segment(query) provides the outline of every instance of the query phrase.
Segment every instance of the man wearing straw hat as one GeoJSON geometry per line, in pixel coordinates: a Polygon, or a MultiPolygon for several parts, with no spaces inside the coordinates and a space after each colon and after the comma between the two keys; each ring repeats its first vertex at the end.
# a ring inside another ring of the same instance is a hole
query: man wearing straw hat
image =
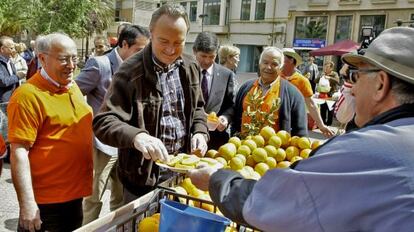
{"type": "Polygon", "coordinates": [[[331,137],[335,134],[330,128],[325,125],[322,119],[317,106],[315,102],[314,102],[312,98],[313,92],[311,85],[308,79],[299,73],[296,68],[298,66],[302,63],[302,59],[300,55],[296,53],[294,49],[290,48],[284,48],[283,53],[285,57],[283,67],[281,74],[282,77],[298,88],[298,89],[302,94],[305,99],[306,106],[312,119],[315,120],[318,127],[324,135],[326,137],[331,137]]]}
{"type": "Polygon", "coordinates": [[[289,169],[271,169],[258,181],[244,179],[240,174],[227,170],[217,171],[207,167],[190,172],[190,176],[194,184],[200,188],[209,190],[212,199],[224,215],[239,223],[244,222],[265,231],[412,231],[414,227],[414,139],[413,135],[414,125],[414,28],[398,27],[383,31],[371,44],[364,55],[348,54],[343,56],[342,61],[357,68],[351,72],[353,81],[352,93],[355,97],[356,111],[355,122],[361,129],[331,139],[316,150],[311,158],[301,161],[289,169]]]}

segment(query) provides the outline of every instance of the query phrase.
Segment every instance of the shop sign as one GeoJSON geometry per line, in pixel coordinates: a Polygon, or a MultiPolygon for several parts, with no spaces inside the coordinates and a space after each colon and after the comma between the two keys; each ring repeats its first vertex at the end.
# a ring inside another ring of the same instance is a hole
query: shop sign
{"type": "Polygon", "coordinates": [[[311,48],[315,49],[318,48],[322,48],[326,46],[326,40],[324,39],[294,39],[293,42],[293,47],[304,48],[311,48]]]}

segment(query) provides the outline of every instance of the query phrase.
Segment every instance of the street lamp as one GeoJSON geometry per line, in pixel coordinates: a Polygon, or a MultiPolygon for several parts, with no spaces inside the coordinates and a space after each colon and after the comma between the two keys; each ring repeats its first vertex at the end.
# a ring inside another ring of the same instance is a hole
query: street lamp
{"type": "Polygon", "coordinates": [[[203,32],[204,18],[209,16],[207,15],[209,14],[201,14],[200,13],[199,18],[201,18],[201,32],[203,32]]]}

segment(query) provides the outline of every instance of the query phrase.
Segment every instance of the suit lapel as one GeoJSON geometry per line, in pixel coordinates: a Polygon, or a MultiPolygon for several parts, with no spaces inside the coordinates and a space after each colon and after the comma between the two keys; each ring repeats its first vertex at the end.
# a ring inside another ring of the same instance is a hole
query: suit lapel
{"type": "Polygon", "coordinates": [[[117,58],[116,53],[115,51],[116,47],[108,54],[108,58],[109,60],[111,65],[112,73],[113,74],[117,71],[120,65],[117,58]]]}
{"type": "Polygon", "coordinates": [[[206,109],[212,109],[214,106],[217,95],[217,93],[222,87],[221,85],[223,82],[219,80],[222,80],[221,76],[220,78],[220,73],[218,68],[216,64],[213,64],[213,69],[211,83],[211,87],[209,93],[209,98],[208,102],[206,106],[206,109]]]}

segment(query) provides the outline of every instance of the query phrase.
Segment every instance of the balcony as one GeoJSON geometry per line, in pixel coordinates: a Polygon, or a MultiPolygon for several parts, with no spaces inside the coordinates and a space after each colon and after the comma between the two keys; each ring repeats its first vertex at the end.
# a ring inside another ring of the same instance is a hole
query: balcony
{"type": "Polygon", "coordinates": [[[313,7],[328,6],[329,4],[329,0],[309,0],[308,5],[309,7],[313,7]]]}

